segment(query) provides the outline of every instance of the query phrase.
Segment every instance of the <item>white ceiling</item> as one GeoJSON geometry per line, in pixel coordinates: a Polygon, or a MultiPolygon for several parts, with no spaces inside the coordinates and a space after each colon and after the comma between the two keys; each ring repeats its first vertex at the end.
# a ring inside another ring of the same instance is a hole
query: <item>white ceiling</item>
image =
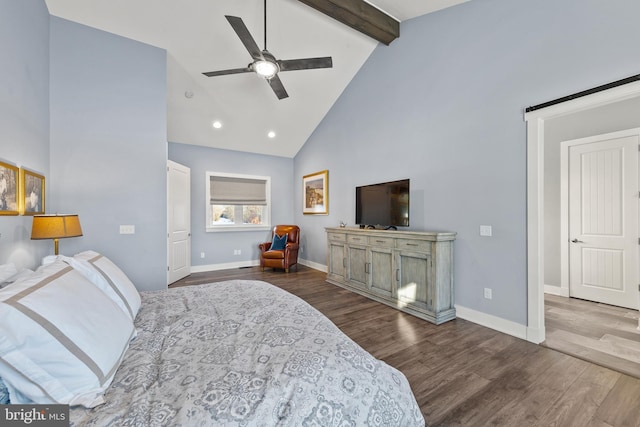
{"type": "MultiPolygon", "coordinates": [[[[263,0],[184,0],[180,1],[138,0],[45,0],[50,14],[162,48],[167,51],[168,141],[288,157],[294,157],[376,46],[377,42],[296,0],[268,0],[267,5],[267,42],[269,51],[279,59],[333,56],[333,68],[326,69],[283,72],[279,75],[290,97],[279,101],[266,81],[251,73],[207,78],[201,72],[246,67],[252,59],[223,15],[240,16],[260,47],[264,48],[263,0]],[[213,129],[213,120],[218,120],[224,125],[219,129],[213,129]],[[277,134],[273,140],[267,137],[268,130],[277,134]],[[189,91],[193,97],[184,96],[189,91]]],[[[401,21],[464,2],[469,0],[369,0],[372,4],[401,21]]]]}

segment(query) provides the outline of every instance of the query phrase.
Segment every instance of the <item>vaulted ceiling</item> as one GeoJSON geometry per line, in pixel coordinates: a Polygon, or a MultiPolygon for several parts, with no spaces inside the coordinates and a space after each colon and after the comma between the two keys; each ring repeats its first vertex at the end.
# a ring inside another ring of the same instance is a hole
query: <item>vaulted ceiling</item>
{"type": "MultiPolygon", "coordinates": [[[[168,140],[174,142],[288,157],[294,157],[377,45],[377,41],[297,0],[267,0],[267,40],[269,51],[279,59],[290,59],[331,56],[334,68],[283,72],[278,74],[290,97],[279,101],[265,81],[253,73],[206,77],[201,72],[245,67],[253,60],[227,21],[224,15],[240,16],[261,50],[264,42],[263,0],[184,0],[180,1],[136,0],[45,0],[49,11],[53,15],[155,46],[167,50],[168,140]],[[211,124],[217,120],[222,126],[217,129],[211,124]],[[268,135],[270,130],[276,134],[272,139],[268,135]]],[[[372,0],[368,2],[400,22],[469,0],[372,0]]]]}

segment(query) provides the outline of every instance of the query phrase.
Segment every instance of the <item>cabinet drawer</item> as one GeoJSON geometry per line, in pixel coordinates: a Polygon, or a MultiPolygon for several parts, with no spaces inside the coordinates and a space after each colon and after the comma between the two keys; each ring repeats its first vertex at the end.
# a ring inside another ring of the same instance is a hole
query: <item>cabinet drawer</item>
{"type": "Polygon", "coordinates": [[[393,238],[383,237],[369,237],[369,244],[375,247],[379,247],[392,248],[394,247],[394,240],[393,238]]]}
{"type": "Polygon", "coordinates": [[[431,249],[431,242],[407,239],[396,239],[396,248],[402,250],[415,251],[425,253],[430,253],[431,249]]]}
{"type": "Polygon", "coordinates": [[[346,236],[345,234],[335,233],[330,233],[329,232],[328,237],[330,241],[339,242],[346,242],[346,236]]]}
{"type": "Polygon", "coordinates": [[[369,243],[368,238],[367,236],[357,235],[348,235],[346,240],[350,243],[352,243],[366,245],[369,243]]]}

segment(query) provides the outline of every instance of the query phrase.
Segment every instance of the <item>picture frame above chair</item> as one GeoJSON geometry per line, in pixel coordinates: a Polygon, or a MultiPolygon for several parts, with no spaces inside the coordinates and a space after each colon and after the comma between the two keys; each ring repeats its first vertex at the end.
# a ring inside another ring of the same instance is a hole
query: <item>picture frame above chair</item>
{"type": "Polygon", "coordinates": [[[328,215],[329,211],[328,174],[328,170],[324,170],[319,172],[314,173],[303,176],[303,214],[328,215]]]}

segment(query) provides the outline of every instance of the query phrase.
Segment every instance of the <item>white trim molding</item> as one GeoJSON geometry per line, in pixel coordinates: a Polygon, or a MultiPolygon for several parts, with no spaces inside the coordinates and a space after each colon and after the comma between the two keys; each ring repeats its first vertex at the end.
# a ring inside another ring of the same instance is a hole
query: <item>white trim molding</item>
{"type": "Polygon", "coordinates": [[[563,287],[545,284],[544,287],[544,293],[563,297],[569,297],[569,292],[568,288],[563,288],[563,287]]]}
{"type": "Polygon", "coordinates": [[[527,267],[528,308],[527,321],[527,340],[538,344],[545,340],[544,310],[544,163],[545,120],[552,119],[622,101],[640,96],[640,82],[636,81],[557,104],[529,112],[525,112],[524,119],[527,123],[527,250],[528,254],[527,267]]]}
{"type": "Polygon", "coordinates": [[[495,316],[481,312],[462,306],[455,304],[456,313],[456,317],[462,319],[481,325],[512,336],[522,339],[528,339],[527,326],[495,316]]]}
{"type": "Polygon", "coordinates": [[[299,258],[298,261],[299,264],[309,267],[322,272],[327,273],[329,268],[325,265],[317,263],[304,259],[299,258]]]}
{"type": "MultiPolygon", "coordinates": [[[[211,264],[205,265],[191,266],[190,273],[196,273],[214,271],[229,269],[250,267],[259,266],[259,260],[251,260],[247,261],[228,263],[211,264]]],[[[329,270],[326,265],[321,264],[299,258],[298,263],[325,273],[329,270]]]]}
{"type": "Polygon", "coordinates": [[[191,273],[196,273],[214,271],[229,269],[259,266],[259,260],[251,260],[249,261],[245,261],[229,263],[211,264],[205,265],[191,266],[191,273]]]}

